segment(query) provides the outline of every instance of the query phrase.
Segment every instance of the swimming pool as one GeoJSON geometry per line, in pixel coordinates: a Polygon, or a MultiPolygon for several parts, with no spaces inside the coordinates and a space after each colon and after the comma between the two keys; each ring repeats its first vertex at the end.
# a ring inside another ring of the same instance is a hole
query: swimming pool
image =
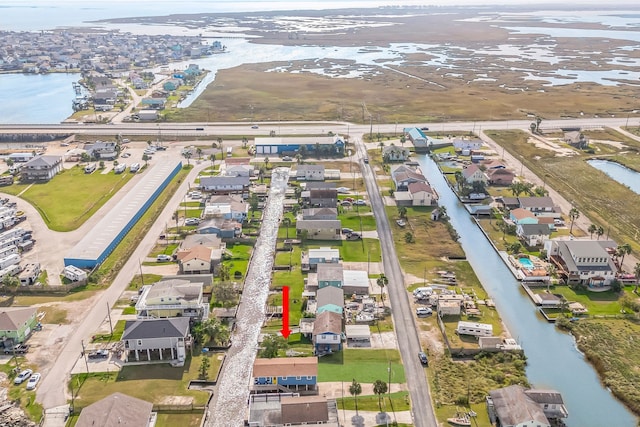
{"type": "Polygon", "coordinates": [[[519,261],[522,267],[526,268],[531,270],[535,268],[533,263],[532,262],[529,258],[526,258],[522,257],[524,258],[519,258],[519,261]]]}

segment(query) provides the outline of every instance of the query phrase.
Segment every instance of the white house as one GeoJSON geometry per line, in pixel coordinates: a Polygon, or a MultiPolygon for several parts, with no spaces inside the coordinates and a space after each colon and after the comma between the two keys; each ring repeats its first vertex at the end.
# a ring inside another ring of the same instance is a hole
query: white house
{"type": "Polygon", "coordinates": [[[478,337],[481,336],[493,336],[493,326],[490,324],[477,323],[473,322],[459,321],[456,329],[456,333],[460,335],[469,335],[478,337]]]}
{"type": "Polygon", "coordinates": [[[204,274],[213,272],[212,249],[205,246],[195,246],[188,250],[178,252],[177,257],[180,268],[180,272],[183,274],[204,274]]]}
{"type": "Polygon", "coordinates": [[[435,192],[430,185],[425,182],[416,182],[408,184],[408,191],[411,195],[412,201],[412,206],[430,206],[434,204],[437,200],[437,196],[435,192]]]}
{"type": "Polygon", "coordinates": [[[462,170],[462,174],[464,178],[467,183],[472,184],[475,182],[479,182],[486,185],[488,180],[484,172],[476,165],[472,164],[462,170]]]}
{"type": "Polygon", "coordinates": [[[587,285],[588,289],[606,287],[615,279],[617,268],[610,254],[618,245],[612,240],[559,240],[555,239],[545,241],[544,246],[548,258],[557,268],[558,274],[569,283],[578,283],[587,285]]]}
{"type": "Polygon", "coordinates": [[[325,177],[325,169],[324,165],[303,164],[305,165],[298,165],[296,172],[296,177],[298,180],[313,181],[324,181],[325,177]]]}
{"type": "Polygon", "coordinates": [[[521,223],[516,225],[516,234],[526,245],[531,247],[536,246],[542,245],[546,239],[550,236],[551,231],[549,226],[545,224],[525,224],[521,223]]]}
{"type": "Polygon", "coordinates": [[[141,319],[150,318],[166,318],[175,317],[204,319],[208,318],[209,310],[209,304],[203,296],[203,283],[194,283],[187,280],[178,279],[162,280],[152,285],[144,285],[135,307],[136,311],[137,317],[141,319]]]}

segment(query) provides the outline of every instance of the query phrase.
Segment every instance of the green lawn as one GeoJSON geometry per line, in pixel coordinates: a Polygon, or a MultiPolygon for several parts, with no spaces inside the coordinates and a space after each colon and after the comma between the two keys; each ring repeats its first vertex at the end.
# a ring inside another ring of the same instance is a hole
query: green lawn
{"type": "MultiPolygon", "coordinates": [[[[392,413],[392,409],[399,412],[410,410],[410,401],[408,392],[395,392],[390,395],[385,393],[380,400],[377,395],[359,396],[357,398],[357,402],[358,410],[365,411],[381,411],[381,407],[384,412],[392,413]]],[[[340,398],[336,399],[339,411],[343,409],[348,410],[355,410],[356,398],[351,396],[349,393],[349,387],[352,382],[346,383],[345,381],[345,398],[340,398]]]]}
{"type": "Polygon", "coordinates": [[[177,426],[184,427],[200,427],[201,422],[202,420],[203,414],[191,413],[158,413],[156,427],[173,427],[177,426]]]}
{"type": "MultiPolygon", "coordinates": [[[[618,294],[612,291],[600,292],[593,292],[577,289],[573,289],[567,286],[551,286],[550,291],[554,294],[558,294],[564,296],[567,301],[572,302],[578,302],[587,308],[589,315],[619,315],[622,308],[618,294]]],[[[636,296],[631,292],[627,293],[636,299],[636,296]]]]}
{"type": "MultiPolygon", "coordinates": [[[[104,174],[97,172],[90,174],[85,174],[83,168],[75,167],[59,174],[48,183],[34,184],[20,196],[33,205],[39,211],[49,228],[56,231],[69,231],[77,229],[101,207],[132,178],[133,174],[121,174],[117,175],[112,173],[104,174]]],[[[12,187],[3,187],[3,191],[14,194],[12,187]]],[[[26,187],[17,184],[15,189],[20,191],[26,187]]]]}
{"type": "MultiPolygon", "coordinates": [[[[112,342],[116,342],[121,340],[124,331],[125,325],[126,320],[118,320],[116,324],[114,325],[113,330],[113,334],[109,333],[103,334],[97,334],[93,336],[91,342],[93,343],[102,342],[107,343],[112,342]]],[[[134,315],[135,313],[135,307],[134,309],[134,315]]]]}
{"type": "Polygon", "coordinates": [[[350,211],[342,214],[337,218],[341,221],[342,228],[349,228],[357,232],[363,231],[367,231],[376,230],[376,226],[375,217],[370,213],[363,213],[359,214],[354,211],[350,211]]]}
{"type": "Polygon", "coordinates": [[[373,383],[378,379],[388,382],[388,374],[389,361],[391,368],[391,383],[404,383],[406,380],[403,365],[398,351],[389,349],[374,350],[368,349],[344,349],[343,351],[319,358],[318,377],[324,382],[336,382],[341,381],[350,382],[354,379],[361,383],[373,383]]]}

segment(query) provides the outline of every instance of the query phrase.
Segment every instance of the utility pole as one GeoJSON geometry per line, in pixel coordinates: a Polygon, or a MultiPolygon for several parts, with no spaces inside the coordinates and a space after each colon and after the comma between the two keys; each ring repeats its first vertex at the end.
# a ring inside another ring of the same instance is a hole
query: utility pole
{"type": "Polygon", "coordinates": [[[89,370],[87,358],[84,342],[85,341],[81,340],[82,349],[82,353],[85,363],[87,374],[89,374],[89,370]]]}
{"type": "Polygon", "coordinates": [[[111,336],[113,336],[113,329],[112,320],[110,314],[110,309],[108,301],[107,304],[107,312],[109,323],[110,328],[111,336]]]}
{"type": "Polygon", "coordinates": [[[144,286],[144,278],[142,270],[142,267],[140,259],[139,260],[139,264],[141,280],[141,285],[144,286]]]}
{"type": "Polygon", "coordinates": [[[370,142],[374,141],[373,140],[372,135],[372,116],[373,115],[369,114],[370,122],[370,142]]]}

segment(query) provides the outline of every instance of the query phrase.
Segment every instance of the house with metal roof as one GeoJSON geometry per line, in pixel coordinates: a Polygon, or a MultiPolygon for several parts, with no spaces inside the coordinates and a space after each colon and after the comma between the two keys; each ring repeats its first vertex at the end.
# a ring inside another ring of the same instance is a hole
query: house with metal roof
{"type": "Polygon", "coordinates": [[[302,396],[291,393],[273,393],[269,394],[253,394],[249,395],[248,427],[275,426],[296,426],[319,427],[340,427],[338,408],[335,399],[328,399],[324,396],[306,395],[302,396]]]}
{"type": "Polygon", "coordinates": [[[544,246],[548,259],[556,266],[558,273],[567,283],[587,285],[587,289],[602,290],[604,286],[609,286],[615,278],[617,268],[610,254],[617,246],[616,242],[609,240],[566,240],[555,239],[545,241],[544,246]]]}
{"type": "Polygon", "coordinates": [[[153,410],[153,404],[143,400],[129,396],[120,392],[116,392],[82,409],[76,423],[76,427],[121,427],[125,426],[130,427],[154,427],[157,415],[153,410]]]}
{"type": "Polygon", "coordinates": [[[200,188],[204,191],[210,192],[214,194],[237,194],[248,193],[250,182],[250,178],[246,176],[215,176],[211,177],[200,177],[200,188]]]}
{"type": "Polygon", "coordinates": [[[324,263],[322,264],[318,264],[317,269],[317,278],[318,288],[320,289],[328,286],[332,286],[338,288],[343,288],[343,268],[342,264],[336,263],[324,263]]]}
{"type": "Polygon", "coordinates": [[[45,182],[50,180],[58,173],[62,170],[62,164],[63,160],[62,156],[46,155],[35,157],[26,162],[20,169],[21,181],[28,182],[45,182]]]}
{"type": "Polygon", "coordinates": [[[296,231],[297,235],[309,240],[341,240],[341,220],[298,220],[296,223],[296,231]]]}
{"type": "Polygon", "coordinates": [[[345,294],[350,296],[354,294],[359,295],[368,295],[370,286],[369,279],[367,272],[362,270],[343,270],[343,289],[345,294]]]}
{"type": "Polygon", "coordinates": [[[190,339],[189,328],[190,321],[189,317],[177,317],[175,318],[138,320],[132,321],[126,321],[122,340],[124,344],[126,362],[133,358],[137,361],[156,361],[160,360],[185,362],[186,356],[186,348],[189,344],[190,339]]]}
{"type": "Polygon", "coordinates": [[[319,248],[314,248],[302,253],[301,258],[301,262],[303,271],[307,271],[310,269],[315,271],[318,264],[325,263],[338,263],[340,260],[340,254],[338,249],[327,247],[323,247],[319,248]]]}
{"type": "Polygon", "coordinates": [[[325,169],[324,165],[320,164],[302,164],[297,166],[296,171],[296,180],[315,181],[324,181],[325,177],[325,169]]]}

